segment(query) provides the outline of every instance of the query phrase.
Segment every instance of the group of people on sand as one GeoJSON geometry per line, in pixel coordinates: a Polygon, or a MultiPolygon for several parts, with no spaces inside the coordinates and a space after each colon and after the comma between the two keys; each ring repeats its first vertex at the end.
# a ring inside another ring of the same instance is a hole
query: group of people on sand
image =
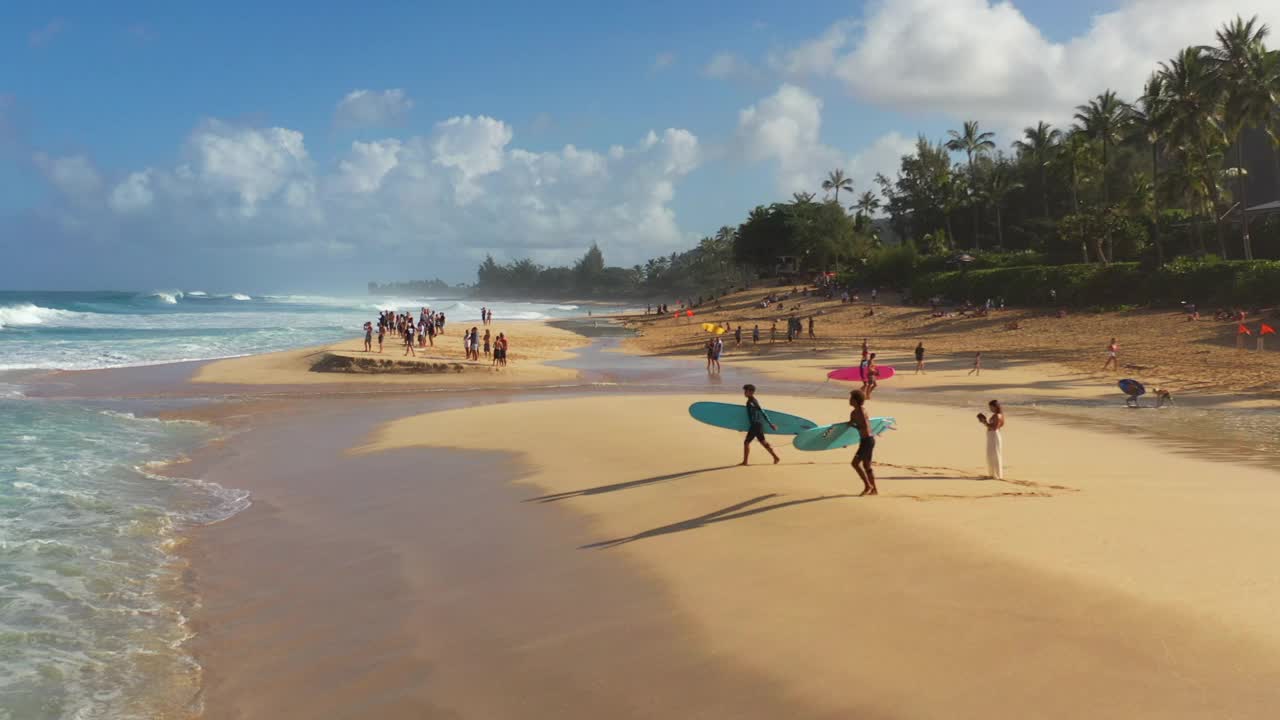
{"type": "MultiPolygon", "coordinates": [[[[877,439],[871,430],[869,417],[866,407],[870,397],[862,389],[854,389],[849,396],[849,404],[852,408],[847,426],[855,429],[859,436],[859,443],[850,464],[863,483],[864,487],[861,495],[877,495],[878,491],[873,466],[873,458],[877,439]]],[[[758,442],[771,456],[775,465],[780,462],[780,458],[766,438],[765,426],[776,432],[777,428],[760,404],[756,396],[756,386],[747,383],[743,388],[749,427],[743,445],[743,458],[741,465],[748,466],[752,441],[758,442]]],[[[980,412],[976,417],[984,427],[986,439],[987,478],[1003,480],[1003,440],[1001,432],[1005,425],[1005,416],[1000,402],[994,399],[988,402],[989,414],[980,412]]],[[[838,431],[841,426],[836,424],[826,431],[828,435],[838,431]]]]}
{"type": "MultiPolygon", "coordinates": [[[[400,313],[389,310],[380,312],[376,326],[372,321],[364,323],[364,352],[372,352],[375,329],[377,337],[378,353],[383,353],[385,339],[388,334],[402,339],[404,347],[404,356],[417,356],[416,349],[434,345],[435,337],[444,334],[446,322],[445,314],[432,312],[429,308],[423,307],[416,323],[411,313],[400,313]]],[[[482,339],[478,326],[474,326],[463,335],[464,354],[467,360],[479,362],[482,354],[497,368],[508,365],[509,338],[502,332],[493,337],[490,330],[486,328],[482,339]]],[[[482,325],[491,325],[493,316],[491,309],[481,308],[482,325]]]]}

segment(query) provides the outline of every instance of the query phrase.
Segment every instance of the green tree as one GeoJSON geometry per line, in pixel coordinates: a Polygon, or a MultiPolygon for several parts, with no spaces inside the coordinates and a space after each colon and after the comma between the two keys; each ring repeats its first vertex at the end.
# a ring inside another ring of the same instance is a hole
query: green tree
{"type": "Polygon", "coordinates": [[[840,191],[845,190],[852,193],[854,189],[853,181],[845,175],[843,169],[838,168],[830,172],[827,177],[822,183],[822,190],[833,193],[833,199],[838,205],[840,191]]]}
{"type": "Polygon", "coordinates": [[[1243,212],[1247,206],[1247,174],[1244,169],[1242,134],[1246,127],[1268,125],[1280,107],[1280,58],[1266,49],[1264,42],[1269,33],[1268,25],[1259,23],[1256,15],[1247,21],[1238,16],[1235,20],[1226,24],[1216,32],[1217,45],[1209,50],[1213,72],[1224,96],[1222,112],[1223,128],[1227,143],[1236,149],[1237,184],[1236,201],[1240,204],[1243,252],[1246,261],[1253,258],[1247,213],[1243,212]]]}
{"type": "Polygon", "coordinates": [[[1200,209],[1213,220],[1219,248],[1224,259],[1227,255],[1222,210],[1220,179],[1217,172],[1225,149],[1225,141],[1219,113],[1222,89],[1214,74],[1211,59],[1204,47],[1188,47],[1168,62],[1161,63],[1160,73],[1168,115],[1168,136],[1179,157],[1188,169],[1194,169],[1200,209]]]}
{"type": "Polygon", "coordinates": [[[880,209],[881,203],[878,197],[872,191],[864,191],[858,198],[854,205],[850,209],[855,210],[855,217],[860,227],[866,226],[870,222],[872,215],[880,209]]]}
{"type": "Polygon", "coordinates": [[[1148,146],[1150,150],[1151,170],[1150,193],[1150,225],[1152,242],[1156,248],[1158,265],[1163,266],[1165,262],[1163,239],[1158,219],[1160,215],[1160,157],[1163,138],[1167,130],[1168,121],[1162,76],[1158,73],[1153,73],[1148,80],[1143,92],[1131,114],[1131,127],[1148,146]]]}
{"type": "MultiPolygon", "coordinates": [[[[1110,162],[1110,149],[1122,141],[1127,126],[1129,115],[1129,106],[1111,90],[1107,90],[1085,104],[1077,107],[1075,118],[1081,131],[1093,140],[1100,143],[1102,151],[1101,181],[1104,207],[1111,206],[1109,175],[1111,169],[1110,162]]],[[[1104,224],[1106,254],[1101,258],[1104,263],[1109,263],[1113,250],[1109,224],[1104,224]]]]}
{"type": "Polygon", "coordinates": [[[1039,180],[1039,187],[1041,199],[1041,217],[1050,218],[1048,195],[1047,169],[1054,156],[1061,138],[1061,131],[1054,128],[1049,124],[1042,121],[1034,127],[1025,127],[1023,133],[1023,139],[1014,142],[1014,146],[1020,156],[1029,161],[1036,167],[1039,180]]]}
{"type": "Polygon", "coordinates": [[[965,152],[967,159],[969,174],[970,200],[974,208],[973,223],[974,234],[972,246],[976,249],[980,248],[978,227],[980,220],[980,210],[976,190],[979,186],[975,164],[975,157],[986,153],[995,148],[994,133],[981,131],[977,121],[966,121],[961,131],[949,130],[948,134],[951,139],[945,145],[946,149],[953,152],[965,152]]]}
{"type": "Polygon", "coordinates": [[[1014,177],[1012,168],[1009,163],[1001,161],[995,164],[986,179],[985,192],[987,198],[994,208],[996,216],[997,246],[1004,249],[1003,232],[1003,219],[1002,214],[1005,201],[1012,192],[1022,187],[1022,183],[1014,177]]]}

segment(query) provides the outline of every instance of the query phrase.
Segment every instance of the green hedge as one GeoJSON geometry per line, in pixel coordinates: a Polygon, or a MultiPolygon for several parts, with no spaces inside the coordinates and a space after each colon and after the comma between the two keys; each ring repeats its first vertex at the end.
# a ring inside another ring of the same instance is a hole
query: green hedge
{"type": "Polygon", "coordinates": [[[1143,269],[1136,263],[1042,266],[939,272],[918,276],[911,285],[911,295],[919,301],[939,294],[953,301],[970,300],[979,304],[986,299],[1003,297],[1009,304],[1032,305],[1049,305],[1049,291],[1056,290],[1058,304],[1074,306],[1121,305],[1170,305],[1185,301],[1198,303],[1202,306],[1216,304],[1265,305],[1280,303],[1280,261],[1178,261],[1157,270],[1143,269]]]}

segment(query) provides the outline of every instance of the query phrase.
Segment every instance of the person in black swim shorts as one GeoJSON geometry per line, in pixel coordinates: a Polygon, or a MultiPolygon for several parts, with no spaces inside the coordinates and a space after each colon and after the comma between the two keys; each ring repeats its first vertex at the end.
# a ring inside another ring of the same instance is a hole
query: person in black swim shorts
{"type": "Polygon", "coordinates": [[[869,422],[865,410],[866,396],[859,390],[853,390],[850,395],[850,404],[853,408],[850,417],[849,425],[857,430],[861,439],[851,464],[864,483],[864,489],[861,495],[878,495],[872,464],[875,445],[875,437],[870,433],[869,422]]]}
{"type": "Polygon", "coordinates": [[[769,453],[773,458],[774,464],[780,463],[780,459],[766,439],[764,429],[766,424],[776,432],[777,428],[771,421],[755,397],[756,388],[751,383],[743,386],[744,395],[747,399],[746,408],[749,426],[743,447],[743,460],[741,465],[748,465],[751,444],[753,440],[758,441],[769,453]]]}

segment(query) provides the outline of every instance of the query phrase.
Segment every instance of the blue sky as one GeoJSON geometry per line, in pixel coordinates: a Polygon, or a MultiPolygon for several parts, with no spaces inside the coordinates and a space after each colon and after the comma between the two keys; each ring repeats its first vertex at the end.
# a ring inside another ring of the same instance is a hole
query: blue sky
{"type": "Polygon", "coordinates": [[[1210,41],[1213,27],[1236,11],[1277,14],[1265,3],[1168,0],[993,3],[983,0],[913,0],[797,6],[748,2],[381,3],[7,3],[0,11],[0,243],[9,261],[0,268],[0,287],[206,286],[227,289],[316,289],[377,279],[431,276],[469,281],[478,254],[562,260],[597,239],[611,261],[628,263],[690,245],[696,236],[739,221],[751,205],[782,198],[831,167],[849,166],[862,191],[874,171],[893,171],[893,160],[918,130],[936,138],[969,116],[1006,135],[1034,117],[1065,121],[1070,107],[1112,83],[1124,92],[1181,44],[1210,41]],[[358,89],[378,106],[338,105],[358,89]]]}

